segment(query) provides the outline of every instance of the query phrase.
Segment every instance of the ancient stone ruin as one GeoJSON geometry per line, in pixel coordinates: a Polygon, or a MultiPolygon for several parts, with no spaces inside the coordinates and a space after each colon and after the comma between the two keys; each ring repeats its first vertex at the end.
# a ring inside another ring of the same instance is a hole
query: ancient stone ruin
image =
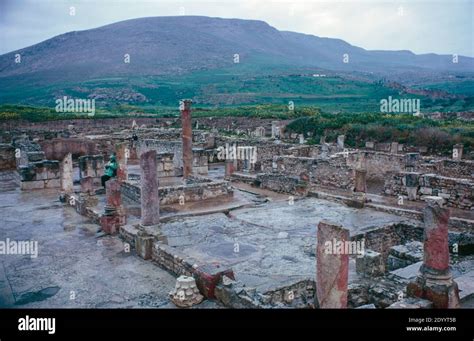
{"type": "MultiPolygon", "coordinates": [[[[464,159],[462,145],[454,146],[453,158],[442,158],[397,142],[382,144],[367,141],[364,148],[349,148],[343,135],[322,139],[320,144],[306,144],[305,136],[286,132],[286,121],[251,118],[193,118],[192,101],[183,100],[176,120],[150,118],[59,121],[3,127],[0,144],[0,160],[3,200],[10,200],[12,205],[39,207],[46,216],[49,210],[64,219],[61,226],[63,234],[80,226],[69,222],[85,218],[84,237],[95,241],[88,247],[90,252],[101,244],[110,267],[132,272],[135,279],[142,277],[141,270],[131,270],[120,262],[133,258],[134,268],[154,266],[148,276],[164,273],[176,279],[176,286],[170,285],[162,294],[150,293],[140,297],[140,304],[172,304],[181,307],[209,304],[233,308],[441,308],[468,307],[474,300],[473,276],[474,272],[474,161],[464,159]],[[118,162],[116,174],[101,185],[113,154],[118,162]],[[39,197],[46,201],[41,205],[32,203],[39,197]]],[[[76,235],[69,235],[60,257],[66,257],[71,244],[85,242],[76,235]]],[[[43,216],[33,215],[39,223],[43,216]]]]}

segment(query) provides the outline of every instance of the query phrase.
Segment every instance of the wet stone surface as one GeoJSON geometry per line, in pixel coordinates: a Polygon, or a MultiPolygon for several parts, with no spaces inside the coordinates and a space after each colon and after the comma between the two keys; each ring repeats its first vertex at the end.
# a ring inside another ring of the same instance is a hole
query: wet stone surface
{"type": "MultiPolygon", "coordinates": [[[[97,231],[99,227],[78,214],[74,210],[59,203],[57,190],[44,190],[23,192],[8,185],[8,190],[0,190],[0,209],[3,222],[0,231],[0,240],[4,241],[8,238],[14,241],[38,241],[38,258],[32,258],[28,255],[0,254],[0,306],[18,308],[176,308],[168,299],[168,294],[175,284],[175,278],[169,273],[150,262],[144,261],[132,252],[125,253],[123,243],[118,237],[106,236],[98,238],[97,231]]],[[[207,302],[206,306],[216,306],[215,302],[207,302]]]]}

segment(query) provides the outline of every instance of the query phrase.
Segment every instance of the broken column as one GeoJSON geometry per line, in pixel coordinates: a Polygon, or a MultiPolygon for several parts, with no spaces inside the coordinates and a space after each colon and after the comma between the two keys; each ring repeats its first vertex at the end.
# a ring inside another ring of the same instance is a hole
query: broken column
{"type": "Polygon", "coordinates": [[[405,174],[404,182],[406,187],[408,198],[408,200],[413,201],[417,199],[418,186],[419,182],[418,180],[420,175],[420,173],[412,172],[410,172],[405,174]]]}
{"type": "Polygon", "coordinates": [[[231,159],[226,159],[225,162],[225,179],[230,179],[236,168],[235,163],[235,161],[231,159]]]}
{"type": "Polygon", "coordinates": [[[176,306],[181,307],[190,307],[197,304],[201,303],[204,298],[200,293],[197,287],[195,279],[193,277],[185,276],[181,276],[177,278],[175,287],[173,291],[169,293],[170,299],[176,306]]]}
{"type": "Polygon", "coordinates": [[[98,198],[95,194],[94,185],[94,177],[86,177],[81,179],[80,180],[80,190],[79,199],[76,206],[76,211],[82,215],[87,215],[87,208],[90,207],[96,206],[98,202],[98,198]]]}
{"type": "Polygon", "coordinates": [[[192,150],[192,125],[191,108],[192,100],[183,100],[180,107],[181,113],[182,126],[182,130],[183,168],[183,178],[185,179],[189,178],[192,174],[193,153],[192,150]]]}
{"type": "Polygon", "coordinates": [[[339,135],[337,138],[337,144],[339,148],[344,149],[345,135],[339,135]]]}
{"type": "Polygon", "coordinates": [[[141,154],[140,158],[141,176],[141,216],[140,229],[135,240],[137,253],[143,258],[147,259],[151,258],[153,240],[153,236],[149,235],[145,230],[146,227],[155,226],[159,224],[160,217],[159,204],[159,193],[157,167],[157,154],[155,150],[151,150],[141,154]]]}
{"type": "Polygon", "coordinates": [[[453,146],[453,160],[461,160],[463,155],[463,145],[461,144],[457,144],[453,146]]]}
{"type": "Polygon", "coordinates": [[[61,162],[60,175],[61,173],[61,191],[65,193],[72,193],[73,191],[73,171],[72,154],[68,153],[61,162]]]}
{"type": "Polygon", "coordinates": [[[344,246],[350,239],[349,230],[337,225],[322,220],[318,225],[317,238],[317,273],[316,280],[317,298],[320,308],[347,308],[348,296],[348,281],[349,255],[344,252],[344,246]],[[341,248],[337,247],[333,243],[340,243],[341,248]],[[343,252],[333,252],[339,250],[343,252]]]}
{"type": "Polygon", "coordinates": [[[280,132],[279,121],[272,121],[272,138],[279,138],[280,136],[280,132]]]}
{"type": "Polygon", "coordinates": [[[157,155],[155,150],[151,150],[141,154],[140,158],[141,176],[141,225],[146,226],[158,225],[160,216],[159,207],[158,181],[157,170],[157,155]]]}
{"type": "Polygon", "coordinates": [[[434,308],[459,308],[459,297],[458,286],[453,280],[452,274],[449,265],[448,223],[450,215],[449,209],[443,207],[443,198],[433,197],[426,197],[427,205],[423,211],[424,219],[424,251],[423,262],[416,280],[407,285],[407,295],[427,299],[432,302],[434,308]]]}
{"type": "Polygon", "coordinates": [[[122,205],[121,194],[121,183],[117,179],[113,178],[106,182],[106,202],[105,211],[101,218],[101,227],[104,232],[109,234],[113,234],[119,231],[119,227],[126,224],[126,216],[122,205]]]}
{"type": "Polygon", "coordinates": [[[304,134],[299,134],[299,144],[304,144],[305,142],[304,134]]]}
{"type": "Polygon", "coordinates": [[[367,170],[362,168],[356,168],[355,171],[355,185],[354,192],[365,193],[366,193],[367,189],[366,182],[366,178],[367,170]]]}
{"type": "Polygon", "coordinates": [[[129,156],[130,151],[129,148],[128,143],[118,143],[115,147],[118,165],[119,166],[117,170],[117,177],[120,181],[124,181],[128,180],[127,168],[127,164],[129,156]]]}
{"type": "Polygon", "coordinates": [[[394,154],[398,154],[398,149],[399,145],[398,142],[392,142],[391,145],[390,149],[390,153],[394,154]]]}

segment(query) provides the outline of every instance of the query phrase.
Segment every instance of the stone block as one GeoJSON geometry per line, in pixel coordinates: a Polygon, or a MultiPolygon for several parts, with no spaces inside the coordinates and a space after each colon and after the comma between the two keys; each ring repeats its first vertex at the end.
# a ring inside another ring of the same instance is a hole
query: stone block
{"type": "Polygon", "coordinates": [[[44,189],[45,187],[45,185],[44,180],[40,180],[36,181],[22,181],[20,186],[22,190],[29,190],[40,189],[44,189]]]}
{"type": "Polygon", "coordinates": [[[364,256],[356,258],[356,272],[362,274],[372,276],[380,276],[384,274],[385,270],[384,260],[381,254],[377,252],[370,250],[365,250],[364,256]]]}
{"type": "Polygon", "coordinates": [[[233,280],[235,280],[234,274],[232,269],[221,268],[217,265],[213,264],[208,264],[197,267],[195,270],[194,275],[197,285],[201,293],[207,298],[215,298],[215,294],[214,291],[217,285],[221,283],[224,275],[233,280]]]}

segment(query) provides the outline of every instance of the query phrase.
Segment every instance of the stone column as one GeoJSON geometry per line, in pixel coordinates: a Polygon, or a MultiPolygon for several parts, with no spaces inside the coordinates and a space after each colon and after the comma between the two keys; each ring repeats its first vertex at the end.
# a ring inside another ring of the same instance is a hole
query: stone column
{"type": "Polygon", "coordinates": [[[280,136],[280,132],[279,121],[272,121],[272,138],[279,138],[280,136]]]}
{"type": "Polygon", "coordinates": [[[192,143],[192,125],[191,108],[192,100],[183,100],[180,108],[181,112],[182,129],[182,133],[183,165],[183,178],[186,179],[192,175],[192,164],[193,160],[192,143]]]}
{"type": "Polygon", "coordinates": [[[345,247],[342,247],[342,252],[338,252],[339,248],[333,243],[342,243],[343,246],[346,241],[350,240],[349,230],[342,227],[322,220],[318,225],[317,238],[317,274],[316,278],[317,298],[320,308],[347,308],[348,296],[348,279],[349,255],[344,253],[345,247]]]}
{"type": "Polygon", "coordinates": [[[339,135],[337,138],[337,144],[339,148],[344,149],[345,135],[339,135]]]}
{"type": "Polygon", "coordinates": [[[367,189],[366,182],[366,178],[367,170],[362,168],[358,168],[356,169],[355,170],[355,186],[354,191],[357,192],[366,193],[367,189]]]}
{"type": "Polygon", "coordinates": [[[226,159],[225,162],[225,177],[226,179],[230,179],[230,178],[234,172],[236,167],[235,166],[235,161],[231,159],[226,159]]]}
{"type": "Polygon", "coordinates": [[[398,154],[398,142],[392,142],[391,144],[390,153],[394,154],[398,154]]]}
{"type": "Polygon", "coordinates": [[[94,178],[89,176],[89,177],[82,178],[80,181],[80,189],[81,193],[85,193],[90,195],[93,194],[94,194],[94,189],[93,182],[94,178]]]}
{"type": "Polygon", "coordinates": [[[128,143],[120,143],[115,146],[117,160],[119,167],[117,170],[117,178],[121,181],[125,181],[128,179],[127,166],[128,159],[130,151],[128,143]]]}
{"type": "Polygon", "coordinates": [[[119,227],[126,224],[126,216],[122,205],[121,194],[121,183],[118,179],[112,178],[106,182],[106,202],[105,211],[101,218],[101,226],[103,231],[110,234],[113,234],[119,231],[119,227]]]}
{"type": "Polygon", "coordinates": [[[407,190],[408,200],[414,201],[417,199],[417,195],[419,179],[420,173],[412,172],[405,174],[404,184],[405,184],[407,190]]]}
{"type": "Polygon", "coordinates": [[[299,144],[304,144],[305,142],[304,136],[303,134],[299,134],[299,144]]]}
{"type": "Polygon", "coordinates": [[[409,283],[407,287],[407,294],[410,296],[420,297],[432,301],[434,308],[459,308],[459,297],[458,286],[453,280],[449,265],[448,223],[450,215],[450,210],[442,206],[443,199],[438,197],[426,197],[427,205],[423,211],[424,219],[424,253],[423,264],[420,269],[420,272],[415,282],[409,283]]]}
{"type": "Polygon", "coordinates": [[[461,144],[457,144],[453,146],[453,160],[461,160],[463,155],[463,145],[461,144]]]}
{"type": "Polygon", "coordinates": [[[157,177],[157,155],[155,150],[151,150],[141,154],[140,158],[141,176],[141,226],[150,226],[158,224],[160,219],[159,204],[158,175],[157,177]]]}
{"type": "Polygon", "coordinates": [[[72,193],[73,191],[73,171],[72,154],[68,153],[64,158],[61,163],[61,167],[60,171],[61,175],[61,191],[62,191],[66,193],[72,193]]]}

